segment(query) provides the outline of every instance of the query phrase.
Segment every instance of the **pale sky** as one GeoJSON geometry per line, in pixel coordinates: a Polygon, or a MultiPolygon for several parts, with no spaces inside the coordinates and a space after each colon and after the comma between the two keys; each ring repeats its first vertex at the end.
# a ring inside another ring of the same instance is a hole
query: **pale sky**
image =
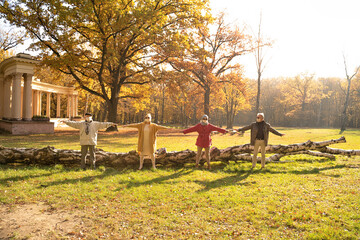
{"type": "MultiPolygon", "coordinates": [[[[210,0],[213,13],[220,11],[226,11],[229,22],[233,22],[240,27],[246,24],[256,33],[259,25],[260,13],[262,13],[262,31],[265,37],[275,40],[273,47],[269,49],[266,56],[268,60],[267,66],[263,74],[263,78],[269,78],[283,76],[294,76],[303,72],[313,73],[318,77],[338,77],[345,78],[343,58],[343,52],[346,57],[349,72],[353,73],[357,65],[360,65],[360,0],[210,0]]],[[[253,55],[241,58],[240,62],[244,64],[246,71],[245,76],[256,79],[256,68],[255,59],[253,55]]]]}
{"type": "MultiPolygon", "coordinates": [[[[336,77],[345,78],[343,58],[343,53],[345,54],[350,76],[360,62],[360,0],[210,0],[214,14],[220,11],[226,11],[228,21],[241,27],[246,25],[256,33],[259,24],[260,14],[262,12],[262,31],[265,37],[275,40],[272,48],[268,49],[266,57],[267,63],[263,74],[263,78],[295,76],[301,73],[313,73],[318,77],[336,77]]],[[[254,55],[240,56],[239,60],[245,67],[245,77],[256,78],[256,67],[254,55]]],[[[25,45],[15,50],[25,52],[25,45]]]]}

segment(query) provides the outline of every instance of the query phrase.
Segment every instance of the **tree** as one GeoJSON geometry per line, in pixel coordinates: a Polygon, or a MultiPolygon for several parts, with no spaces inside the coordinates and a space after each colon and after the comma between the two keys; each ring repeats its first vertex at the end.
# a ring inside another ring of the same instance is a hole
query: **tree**
{"type": "Polygon", "coordinates": [[[303,73],[298,75],[294,78],[287,79],[286,83],[282,85],[283,98],[283,102],[286,102],[290,107],[286,115],[295,117],[297,120],[299,125],[303,126],[307,124],[308,121],[310,121],[310,115],[309,108],[306,107],[315,101],[319,101],[323,96],[321,93],[320,83],[315,81],[314,74],[303,73]]]}
{"type": "Polygon", "coordinates": [[[224,106],[226,117],[227,129],[233,129],[234,119],[237,113],[241,110],[245,110],[251,108],[248,102],[249,98],[244,80],[241,72],[232,72],[227,74],[222,78],[225,82],[222,89],[225,95],[225,102],[224,106]]]}
{"type": "Polygon", "coordinates": [[[266,120],[274,124],[280,124],[284,120],[287,107],[288,103],[284,101],[282,105],[281,100],[281,86],[286,82],[281,78],[277,78],[273,79],[263,79],[261,83],[263,90],[261,94],[262,104],[262,108],[261,113],[262,111],[265,115],[266,120]]]}
{"type": "Polygon", "coordinates": [[[11,53],[9,51],[13,49],[23,42],[25,40],[26,36],[23,32],[18,30],[8,29],[1,27],[0,30],[0,62],[9,57],[10,57],[11,53]]]}
{"type": "Polygon", "coordinates": [[[180,53],[165,52],[164,55],[169,56],[169,62],[174,69],[184,74],[202,89],[203,93],[203,113],[210,115],[210,96],[215,85],[223,83],[223,82],[220,78],[221,74],[225,74],[229,70],[238,68],[239,64],[234,61],[237,57],[251,51],[251,38],[245,34],[245,31],[237,28],[233,28],[228,24],[225,23],[224,13],[216,18],[213,25],[210,21],[203,25],[198,27],[196,32],[193,32],[187,50],[180,53]]]}
{"type": "Polygon", "coordinates": [[[355,128],[359,128],[360,126],[360,78],[358,73],[357,75],[353,80],[351,85],[352,85],[351,95],[352,97],[351,105],[349,107],[349,113],[351,113],[351,117],[350,115],[351,121],[349,120],[348,125],[350,125],[355,128]]]}
{"type": "Polygon", "coordinates": [[[260,112],[260,106],[261,86],[261,81],[263,72],[266,66],[266,63],[264,63],[265,55],[263,51],[265,46],[271,46],[271,42],[263,38],[261,30],[262,24],[262,14],[260,14],[260,20],[258,28],[257,36],[254,40],[255,43],[254,54],[256,62],[257,76],[257,93],[255,111],[256,114],[260,112]]]}
{"type": "Polygon", "coordinates": [[[125,86],[143,85],[149,83],[153,78],[151,70],[167,60],[156,54],[154,49],[160,47],[167,47],[163,42],[175,40],[186,36],[177,33],[182,29],[190,28],[199,24],[207,13],[208,1],[192,0],[170,0],[166,1],[156,0],[151,1],[145,0],[132,1],[108,0],[86,0],[82,1],[62,0],[37,0],[31,1],[13,0],[0,3],[0,16],[6,19],[13,25],[25,28],[34,42],[32,49],[39,51],[43,63],[73,77],[81,88],[99,97],[105,101],[108,121],[116,121],[119,99],[138,98],[131,94],[121,94],[125,86]],[[87,83],[92,80],[97,84],[93,87],[87,83]]]}
{"type": "Polygon", "coordinates": [[[358,66],[353,75],[349,76],[345,55],[343,55],[344,65],[347,83],[347,87],[345,101],[343,108],[343,111],[341,117],[341,123],[340,134],[344,132],[346,129],[346,127],[348,119],[348,109],[350,96],[351,82],[353,78],[358,72],[360,68],[360,66],[358,66]]]}

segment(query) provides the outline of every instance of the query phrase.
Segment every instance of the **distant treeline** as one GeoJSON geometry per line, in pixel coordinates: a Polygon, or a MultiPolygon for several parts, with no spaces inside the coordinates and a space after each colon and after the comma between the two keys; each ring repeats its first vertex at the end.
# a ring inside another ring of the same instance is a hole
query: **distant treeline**
{"type": "MultiPolygon", "coordinates": [[[[286,78],[266,79],[262,81],[262,91],[260,105],[267,121],[276,126],[293,127],[326,127],[339,128],[341,123],[341,115],[345,101],[346,89],[346,80],[337,78],[321,78],[315,79],[313,75],[304,74],[291,78],[286,78]]],[[[120,108],[118,119],[120,123],[138,122],[143,120],[144,114],[148,112],[152,113],[154,121],[163,124],[172,124],[185,126],[198,123],[199,118],[202,114],[201,99],[194,96],[190,99],[182,99],[186,101],[179,102],[179,93],[163,85],[161,91],[151,91],[151,100],[140,110],[136,110],[132,103],[128,102],[120,108]]],[[[246,85],[247,87],[247,101],[244,97],[243,107],[240,106],[234,117],[233,126],[245,125],[255,120],[256,113],[253,110],[256,98],[256,82],[252,80],[248,80],[246,85]]],[[[355,77],[352,83],[348,113],[348,127],[353,128],[360,128],[360,79],[355,77]]],[[[217,102],[211,104],[210,122],[225,127],[233,127],[228,125],[226,106],[226,97],[218,95],[219,99],[211,99],[211,102],[217,102]]],[[[99,109],[97,112],[97,117],[104,120],[105,113],[99,109]]],[[[139,100],[132,100],[133,103],[139,100]]]]}

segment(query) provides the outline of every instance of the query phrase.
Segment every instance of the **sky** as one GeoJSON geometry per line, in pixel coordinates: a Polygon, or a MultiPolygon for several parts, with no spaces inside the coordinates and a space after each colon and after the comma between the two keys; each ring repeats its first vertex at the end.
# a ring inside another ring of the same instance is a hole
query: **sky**
{"type": "MultiPolygon", "coordinates": [[[[262,78],[285,77],[291,77],[303,73],[315,74],[316,77],[333,77],[346,78],[343,54],[347,63],[349,74],[351,76],[360,62],[360,0],[354,0],[210,0],[210,5],[214,13],[224,11],[227,15],[227,21],[241,27],[246,25],[250,33],[256,33],[259,25],[260,15],[262,15],[262,22],[261,29],[264,37],[274,40],[272,48],[267,50],[265,58],[266,66],[262,78]]],[[[245,76],[257,79],[255,59],[254,55],[240,57],[239,61],[245,66],[245,76]]]]}
{"type": "MultiPolygon", "coordinates": [[[[261,28],[263,36],[274,41],[273,46],[267,50],[265,58],[266,66],[262,78],[291,77],[304,73],[315,74],[316,77],[334,77],[345,78],[344,61],[343,54],[346,59],[349,74],[351,76],[360,62],[360,0],[210,0],[210,4],[214,14],[223,11],[227,14],[228,23],[235,24],[241,28],[246,25],[249,33],[256,33],[259,25],[260,15],[262,15],[262,23],[261,28]]],[[[237,59],[244,65],[246,77],[257,79],[255,56],[250,54],[237,59]]],[[[23,52],[27,52],[23,46],[16,50],[23,52]]]]}

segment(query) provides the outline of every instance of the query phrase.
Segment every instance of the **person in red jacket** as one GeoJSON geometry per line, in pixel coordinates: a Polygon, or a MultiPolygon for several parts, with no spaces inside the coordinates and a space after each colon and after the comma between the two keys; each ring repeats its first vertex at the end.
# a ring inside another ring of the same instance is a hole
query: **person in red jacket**
{"type": "Polygon", "coordinates": [[[202,150],[204,147],[208,168],[209,169],[211,169],[210,164],[210,147],[212,143],[212,139],[211,139],[210,135],[212,131],[217,131],[221,133],[225,133],[228,131],[227,130],[219,128],[211,124],[209,124],[207,115],[203,115],[202,119],[201,119],[200,123],[190,128],[183,130],[184,135],[185,134],[193,132],[198,132],[198,137],[196,143],[197,148],[196,163],[196,167],[200,166],[199,165],[202,150]]]}

